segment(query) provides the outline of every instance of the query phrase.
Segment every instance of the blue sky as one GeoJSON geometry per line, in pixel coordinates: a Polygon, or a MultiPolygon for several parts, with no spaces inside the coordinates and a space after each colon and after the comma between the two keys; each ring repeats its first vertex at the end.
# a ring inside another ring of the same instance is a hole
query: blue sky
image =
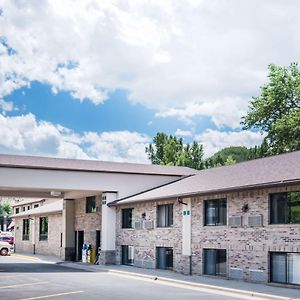
{"type": "Polygon", "coordinates": [[[241,117],[247,113],[248,105],[252,97],[259,95],[259,87],[267,81],[267,66],[271,63],[286,65],[293,61],[299,61],[300,43],[298,36],[300,4],[295,1],[268,0],[264,1],[192,1],[121,1],[117,0],[97,1],[16,1],[2,0],[0,7],[0,153],[22,154],[149,163],[144,149],[158,131],[183,137],[186,142],[195,140],[203,145],[206,157],[225,147],[232,145],[253,146],[261,143],[262,136],[259,132],[242,130],[240,123],[241,117]]]}

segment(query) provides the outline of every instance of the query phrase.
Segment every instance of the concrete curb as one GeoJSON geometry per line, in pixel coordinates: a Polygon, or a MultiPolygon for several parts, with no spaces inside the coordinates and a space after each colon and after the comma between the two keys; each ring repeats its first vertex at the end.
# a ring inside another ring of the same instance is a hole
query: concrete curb
{"type": "Polygon", "coordinates": [[[142,278],[155,281],[168,283],[176,285],[189,286],[195,288],[210,290],[214,290],[227,295],[239,297],[240,296],[261,300],[300,300],[300,298],[294,298],[274,295],[238,289],[217,286],[213,285],[198,283],[182,280],[165,277],[150,275],[139,273],[123,271],[106,268],[100,268],[98,269],[94,268],[90,268],[91,266],[78,265],[71,263],[64,263],[60,264],[66,267],[75,268],[83,270],[87,270],[97,272],[107,272],[113,274],[124,275],[137,278],[142,278]]]}
{"type": "Polygon", "coordinates": [[[108,269],[107,271],[110,273],[121,274],[134,277],[140,277],[148,279],[171,283],[176,284],[182,285],[186,285],[197,288],[201,288],[211,290],[215,290],[226,293],[231,295],[251,297],[256,299],[260,299],[279,300],[297,300],[297,298],[293,298],[273,295],[256,292],[247,291],[243,290],[229,288],[212,285],[191,282],[164,277],[160,277],[149,275],[137,273],[108,269]]]}

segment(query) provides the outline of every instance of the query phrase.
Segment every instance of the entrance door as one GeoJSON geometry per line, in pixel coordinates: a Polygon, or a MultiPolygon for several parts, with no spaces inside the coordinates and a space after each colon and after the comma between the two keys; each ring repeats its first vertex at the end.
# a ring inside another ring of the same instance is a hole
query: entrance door
{"type": "Polygon", "coordinates": [[[84,241],[84,231],[75,231],[75,235],[76,255],[76,261],[81,261],[82,259],[82,249],[84,241]]]}

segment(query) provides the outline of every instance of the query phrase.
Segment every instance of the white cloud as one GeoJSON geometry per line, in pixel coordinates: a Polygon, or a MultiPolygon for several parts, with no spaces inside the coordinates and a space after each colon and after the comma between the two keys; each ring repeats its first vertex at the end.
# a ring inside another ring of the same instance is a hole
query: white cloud
{"type": "Polygon", "coordinates": [[[65,90],[70,91],[73,97],[82,101],[88,98],[96,104],[103,103],[111,91],[120,88],[129,91],[129,97],[132,102],[138,102],[158,111],[158,117],[175,117],[190,123],[193,117],[209,116],[218,127],[226,125],[235,128],[239,126],[239,117],[245,113],[248,101],[259,92],[258,88],[266,79],[266,66],[270,63],[287,65],[290,61],[298,61],[300,54],[300,40],[298,32],[300,25],[299,11],[300,2],[291,0],[282,1],[278,0],[183,1],[171,0],[141,1],[129,0],[75,1],[71,0],[35,1],[20,1],[0,0],[0,6],[3,11],[0,17],[0,36],[4,37],[5,43],[0,44],[0,88],[2,97],[34,80],[52,85],[53,92],[65,90]]]}
{"type": "Polygon", "coordinates": [[[76,134],[67,128],[44,121],[37,121],[34,115],[30,114],[13,117],[10,117],[0,114],[0,152],[5,153],[37,155],[72,158],[85,159],[95,159],[111,161],[133,162],[150,163],[145,153],[145,148],[151,139],[148,136],[139,134],[135,132],[122,131],[114,132],[104,132],[100,133],[92,132],[87,132],[82,135],[76,134]]]}
{"type": "Polygon", "coordinates": [[[176,135],[180,137],[188,137],[192,136],[192,132],[188,130],[183,130],[178,128],[175,132],[175,136],[176,135]]]}
{"type": "Polygon", "coordinates": [[[227,132],[223,132],[215,130],[209,129],[197,136],[196,135],[196,140],[203,145],[205,157],[209,157],[218,151],[226,147],[231,146],[239,146],[252,147],[256,145],[260,145],[262,141],[263,137],[259,132],[244,131],[234,132],[231,131],[227,132]]]}
{"type": "Polygon", "coordinates": [[[0,110],[2,110],[4,112],[10,112],[16,109],[13,104],[13,103],[9,101],[5,101],[5,100],[0,98],[0,110]]]}

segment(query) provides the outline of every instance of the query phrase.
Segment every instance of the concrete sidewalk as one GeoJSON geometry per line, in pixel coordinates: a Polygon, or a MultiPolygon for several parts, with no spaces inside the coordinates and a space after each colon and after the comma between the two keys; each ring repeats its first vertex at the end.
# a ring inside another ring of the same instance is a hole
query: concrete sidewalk
{"type": "Polygon", "coordinates": [[[36,256],[29,256],[37,259],[41,262],[50,263],[55,263],[65,267],[79,269],[92,272],[107,272],[122,276],[129,276],[140,279],[149,280],[154,280],[160,283],[165,284],[180,286],[184,288],[193,288],[207,290],[208,292],[230,294],[237,297],[243,297],[246,299],[257,299],[300,300],[300,287],[296,288],[288,288],[271,285],[258,284],[226,279],[203,276],[192,275],[192,276],[181,274],[166,270],[150,269],[144,269],[135,267],[120,265],[108,265],[110,266],[88,264],[79,262],[67,262],[58,260],[57,258],[35,255],[36,256]]]}

